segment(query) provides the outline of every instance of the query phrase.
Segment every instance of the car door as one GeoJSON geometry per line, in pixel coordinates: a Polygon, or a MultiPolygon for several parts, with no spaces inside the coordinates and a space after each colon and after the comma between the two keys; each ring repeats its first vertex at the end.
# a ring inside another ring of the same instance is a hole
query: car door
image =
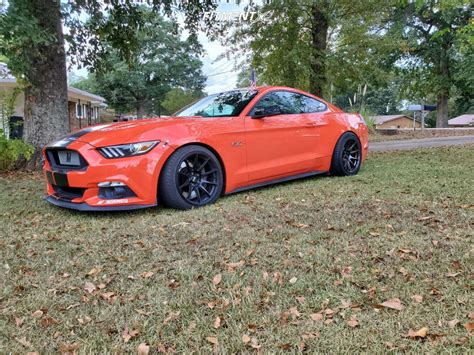
{"type": "Polygon", "coordinates": [[[315,167],[315,149],[317,141],[317,136],[313,124],[297,105],[297,98],[299,94],[287,91],[272,91],[261,98],[249,112],[245,119],[245,128],[247,159],[247,165],[250,183],[256,183],[260,180],[276,179],[280,177],[299,174],[310,171],[315,167]],[[265,116],[258,118],[254,117],[256,113],[261,113],[265,111],[265,116]]]}

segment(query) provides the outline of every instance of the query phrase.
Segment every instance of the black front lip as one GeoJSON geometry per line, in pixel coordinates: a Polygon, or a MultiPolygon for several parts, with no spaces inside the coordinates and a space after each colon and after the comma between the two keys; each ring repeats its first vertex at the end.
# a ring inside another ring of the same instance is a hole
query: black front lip
{"type": "Polygon", "coordinates": [[[102,206],[104,207],[91,206],[86,203],[75,203],[55,198],[55,197],[50,195],[43,198],[48,202],[56,206],[80,211],[91,212],[97,212],[118,211],[122,211],[142,209],[146,208],[155,207],[157,204],[136,205],[114,206],[102,206]]]}

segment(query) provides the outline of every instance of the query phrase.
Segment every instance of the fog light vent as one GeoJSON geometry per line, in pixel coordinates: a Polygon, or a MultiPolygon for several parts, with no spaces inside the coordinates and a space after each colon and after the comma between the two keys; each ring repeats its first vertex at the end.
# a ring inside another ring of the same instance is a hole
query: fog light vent
{"type": "Polygon", "coordinates": [[[120,199],[125,198],[136,197],[136,195],[129,187],[125,186],[110,186],[106,187],[99,187],[99,197],[102,199],[120,199]]]}

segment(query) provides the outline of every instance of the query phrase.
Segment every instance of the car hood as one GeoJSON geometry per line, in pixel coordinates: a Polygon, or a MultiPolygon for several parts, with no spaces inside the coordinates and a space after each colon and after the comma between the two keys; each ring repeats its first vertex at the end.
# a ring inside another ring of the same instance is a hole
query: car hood
{"type": "Polygon", "coordinates": [[[209,120],[201,117],[165,117],[167,118],[146,119],[115,123],[100,124],[88,127],[78,131],[50,145],[50,147],[65,147],[74,141],[78,141],[87,143],[93,146],[98,147],[137,142],[165,139],[166,132],[169,132],[171,127],[174,132],[181,126],[196,123],[196,121],[203,122],[209,120]]]}

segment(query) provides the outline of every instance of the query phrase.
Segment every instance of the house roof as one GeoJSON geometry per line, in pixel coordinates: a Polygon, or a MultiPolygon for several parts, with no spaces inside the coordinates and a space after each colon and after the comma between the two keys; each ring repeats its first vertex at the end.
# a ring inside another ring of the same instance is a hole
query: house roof
{"type": "Polygon", "coordinates": [[[465,114],[451,119],[448,121],[448,125],[467,125],[474,124],[474,114],[465,114]]]}
{"type": "Polygon", "coordinates": [[[403,114],[399,114],[395,115],[385,115],[371,116],[368,118],[375,122],[375,124],[380,125],[393,120],[400,118],[406,118],[410,120],[413,120],[413,118],[403,114]]]}
{"type": "MultiPolygon", "coordinates": [[[[90,101],[93,103],[101,104],[105,103],[106,99],[98,95],[93,94],[86,91],[75,88],[68,85],[68,99],[71,99],[75,101],[78,100],[90,101]]],[[[11,77],[0,77],[0,89],[5,88],[14,88],[17,84],[16,79],[11,77]]]]}

